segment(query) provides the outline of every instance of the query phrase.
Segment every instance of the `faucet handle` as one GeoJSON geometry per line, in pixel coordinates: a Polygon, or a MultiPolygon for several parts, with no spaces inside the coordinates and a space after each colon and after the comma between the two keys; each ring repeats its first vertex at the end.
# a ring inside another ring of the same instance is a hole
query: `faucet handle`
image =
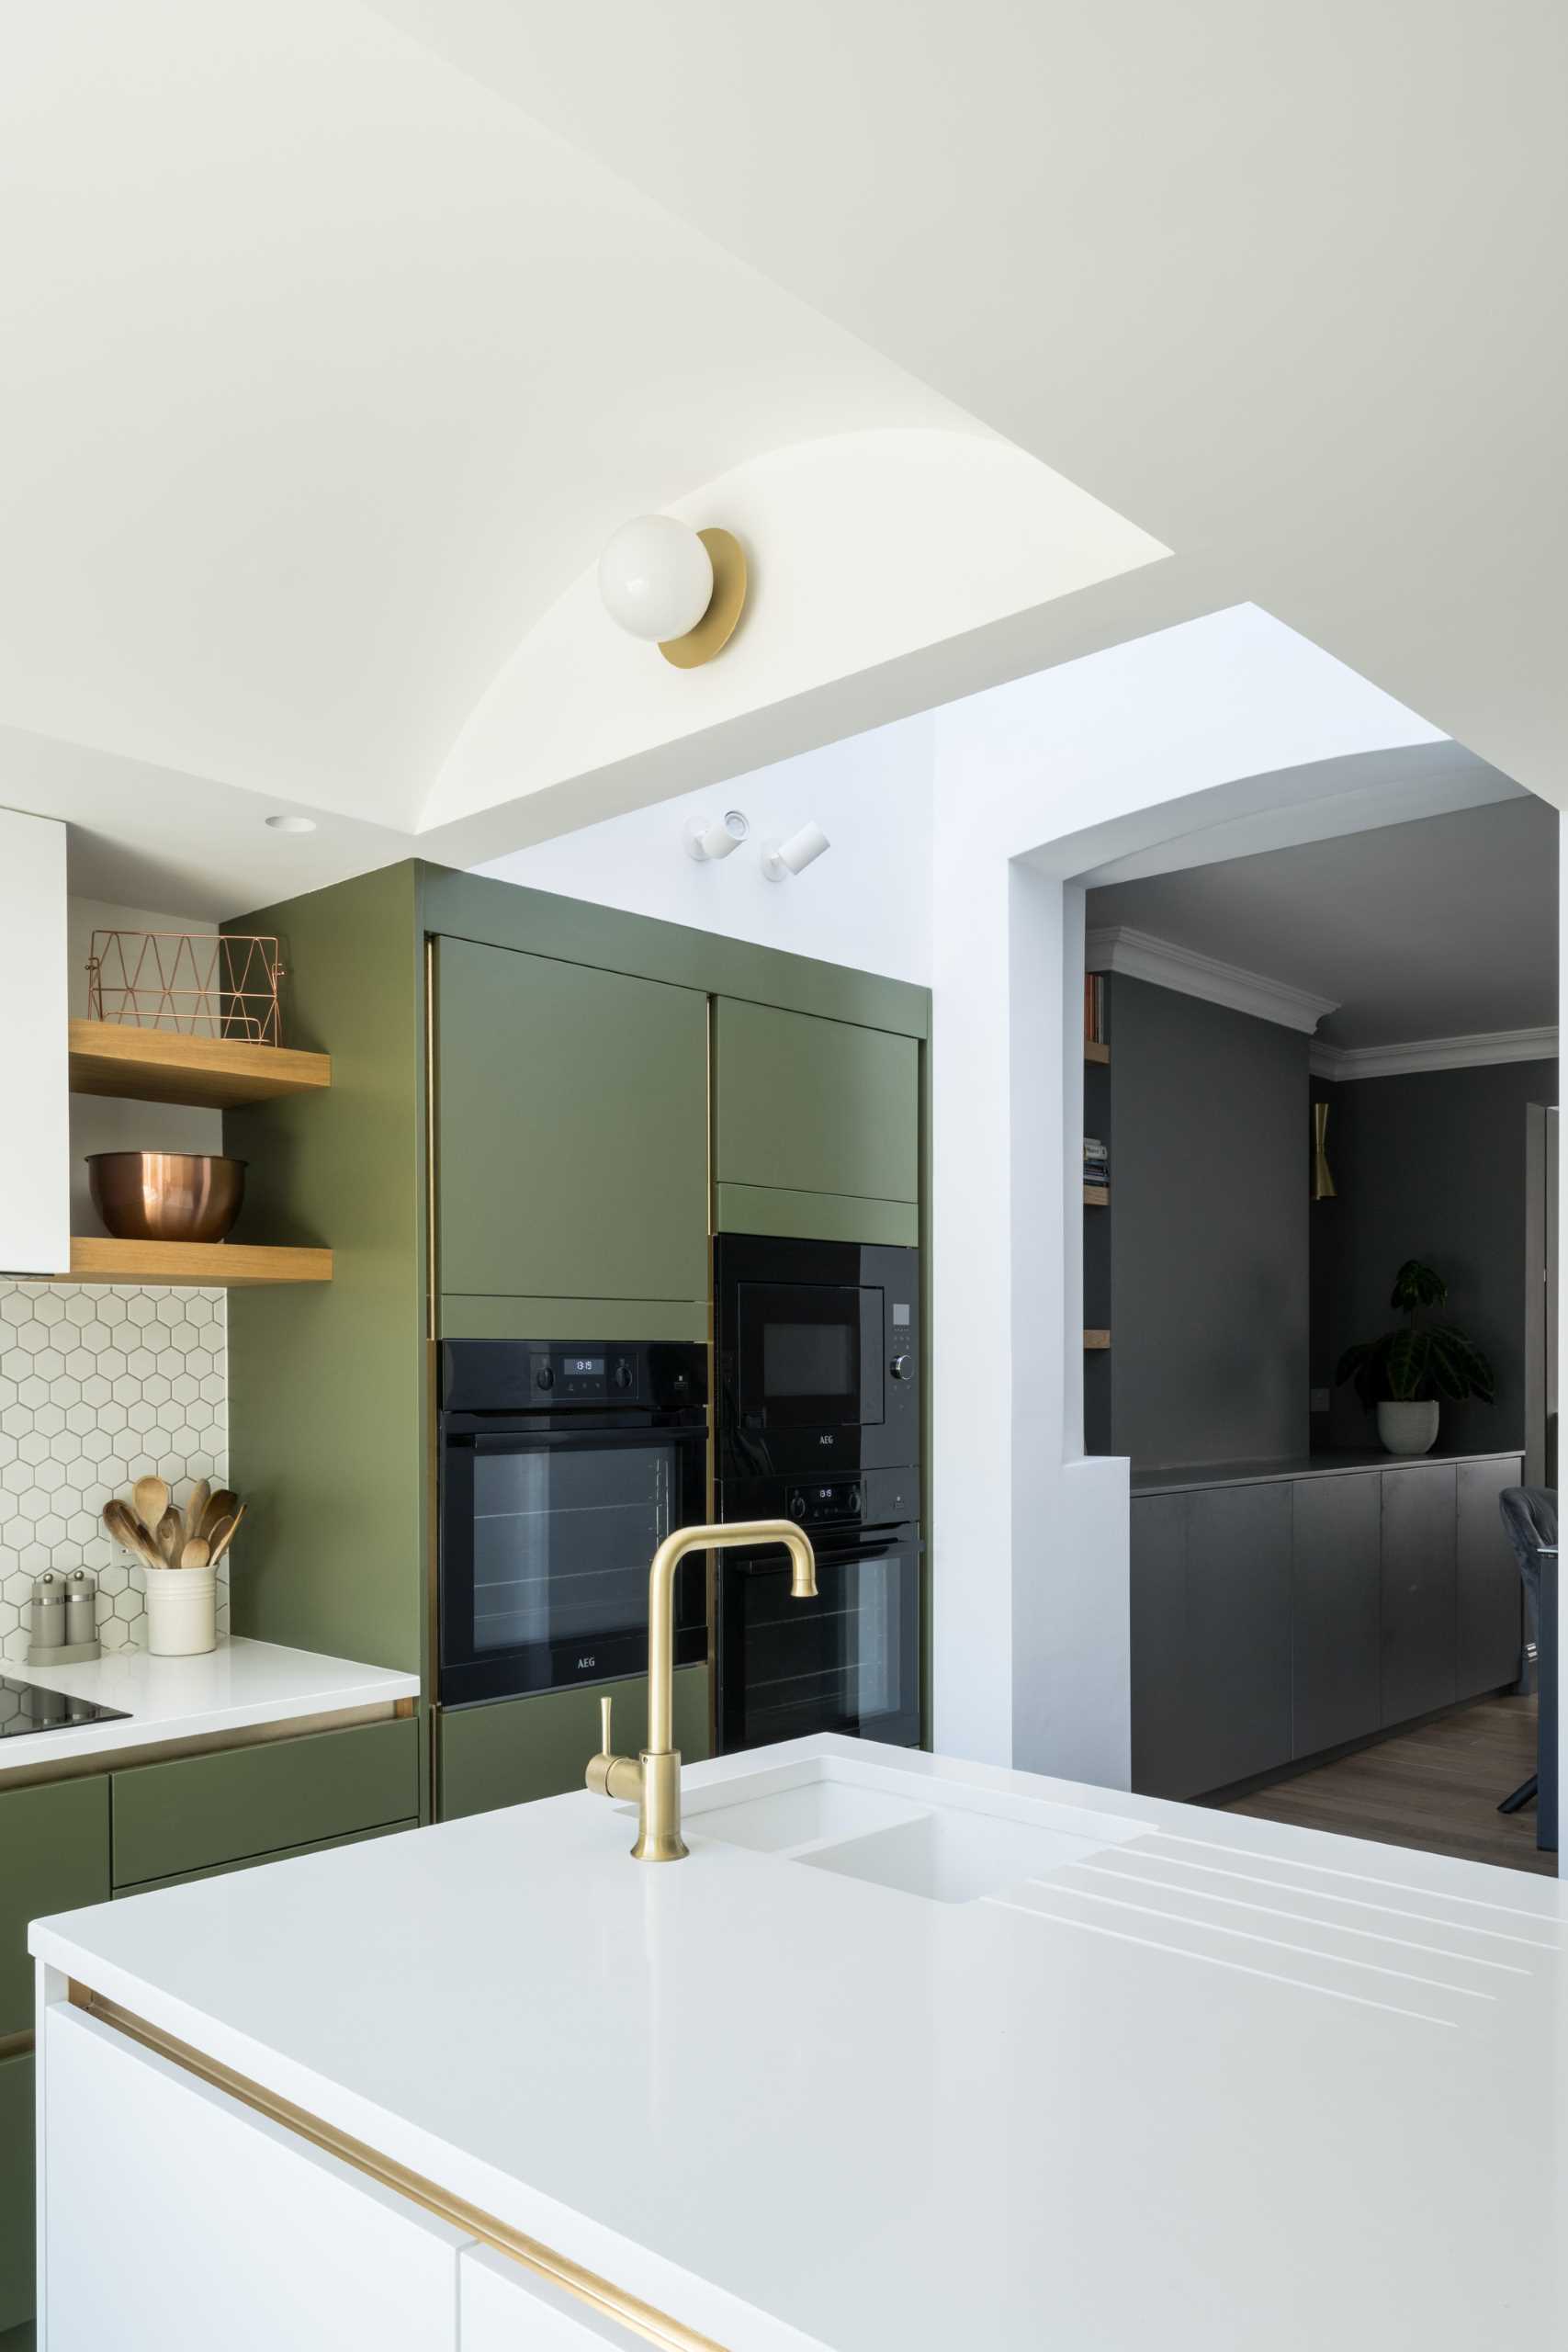
{"type": "Polygon", "coordinates": [[[612,1740],[612,1721],[613,1695],[606,1693],[602,1696],[600,1702],[602,1733],[601,1743],[601,1752],[607,1757],[614,1754],[612,1740]]]}

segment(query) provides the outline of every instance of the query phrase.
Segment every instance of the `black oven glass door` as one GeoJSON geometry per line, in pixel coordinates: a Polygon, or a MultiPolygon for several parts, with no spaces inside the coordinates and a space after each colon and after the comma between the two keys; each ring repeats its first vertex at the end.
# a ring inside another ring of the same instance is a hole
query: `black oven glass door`
{"type": "MultiPolygon", "coordinates": [[[[441,1688],[446,1703],[561,1687],[647,1669],[649,1570],[655,1549],[673,1529],[705,1517],[706,1439],[701,1430],[675,1432],[641,1429],[617,1431],[492,1432],[450,1435],[444,1450],[441,1584],[441,1688]]],[[[681,1566],[676,1592],[677,1663],[697,1663],[706,1656],[706,1567],[699,1555],[681,1566]]]]}
{"type": "Polygon", "coordinates": [[[741,1430],[840,1429],[878,1424],[884,1418],[884,1302],[881,1289],[855,1284],[741,1282],[736,1294],[739,1413],[741,1430]]]}
{"type": "Polygon", "coordinates": [[[817,1545],[818,1596],[802,1601],[791,1598],[789,1564],[781,1551],[718,1554],[718,1698],[720,1747],[725,1753],[828,1731],[910,1747],[919,1742],[919,1544],[914,1531],[817,1545]]]}

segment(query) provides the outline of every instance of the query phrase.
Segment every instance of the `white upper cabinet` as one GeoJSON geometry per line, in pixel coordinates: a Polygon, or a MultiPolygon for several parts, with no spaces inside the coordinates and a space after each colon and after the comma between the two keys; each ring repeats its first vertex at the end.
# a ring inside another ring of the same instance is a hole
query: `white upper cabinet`
{"type": "Polygon", "coordinates": [[[0,1057],[9,1110],[0,1123],[0,1273],[56,1274],[69,1266],[69,1124],[67,1012],[66,828],[60,822],[0,808],[0,1057]]]}

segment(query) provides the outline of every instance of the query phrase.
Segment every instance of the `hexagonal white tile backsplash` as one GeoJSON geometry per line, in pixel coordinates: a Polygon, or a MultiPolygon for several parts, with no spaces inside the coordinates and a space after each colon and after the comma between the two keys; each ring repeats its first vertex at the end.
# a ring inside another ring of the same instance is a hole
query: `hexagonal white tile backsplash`
{"type": "MultiPolygon", "coordinates": [[[[44,1566],[91,1568],[99,1577],[98,1630],[105,1649],[145,1645],[144,1588],[141,1566],[111,1541],[100,1522],[103,1504],[148,1472],[165,1477],[181,1501],[190,1481],[227,1479],[226,1295],[220,1290],[104,1288],[0,1280],[0,1659],[26,1660],[28,1600],[34,1575],[44,1566]]],[[[229,1595],[227,1561],[218,1570],[218,1627],[227,1631],[229,1595]]]]}

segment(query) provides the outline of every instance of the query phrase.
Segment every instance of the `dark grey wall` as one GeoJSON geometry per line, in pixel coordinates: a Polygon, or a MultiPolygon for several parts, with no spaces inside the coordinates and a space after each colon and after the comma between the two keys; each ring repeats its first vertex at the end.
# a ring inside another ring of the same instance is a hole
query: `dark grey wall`
{"type": "MultiPolygon", "coordinates": [[[[1411,1256],[1431,1263],[1450,1283],[1448,1316],[1488,1353],[1499,1379],[1496,1404],[1444,1405],[1438,1444],[1455,1450],[1513,1449],[1525,1440],[1524,1341],[1526,1107],[1558,1102],[1558,1063],[1551,1060],[1350,1081],[1321,1089],[1332,1101],[1329,1150],[1338,1198],[1312,1208],[1314,1267],[1313,1383],[1323,1386],[1345,1347],[1392,1326],[1389,1294],[1397,1266],[1411,1256]]],[[[1348,1389],[1334,1391],[1326,1442],[1339,1446],[1376,1442],[1372,1425],[1348,1389]]],[[[1314,1430],[1324,1442],[1322,1416],[1314,1430]]]]}
{"type": "Polygon", "coordinates": [[[1111,1449],[1141,1467],[1268,1458],[1304,1453],[1308,1439],[1309,1279],[1308,1252],[1308,1040],[1303,1034],[1118,974],[1111,978],[1111,1449]]]}

